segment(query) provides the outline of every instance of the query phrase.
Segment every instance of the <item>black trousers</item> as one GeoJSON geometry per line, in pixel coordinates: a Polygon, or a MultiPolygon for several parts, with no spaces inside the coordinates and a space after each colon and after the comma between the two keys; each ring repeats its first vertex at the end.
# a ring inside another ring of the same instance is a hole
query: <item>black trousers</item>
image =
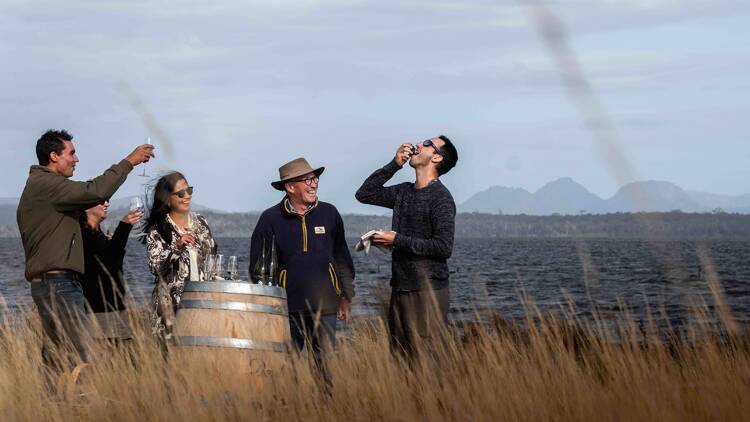
{"type": "Polygon", "coordinates": [[[321,385],[324,391],[330,394],[332,383],[331,375],[327,368],[326,359],[330,359],[329,354],[334,351],[336,343],[337,314],[317,315],[312,315],[308,313],[303,313],[291,312],[289,316],[291,335],[294,344],[300,353],[306,345],[311,356],[315,367],[322,381],[321,385]]]}
{"type": "Polygon", "coordinates": [[[449,287],[437,290],[401,291],[392,289],[388,315],[388,322],[391,345],[394,349],[405,352],[411,355],[416,352],[418,345],[429,341],[434,337],[441,334],[447,325],[447,318],[449,307],[449,287]]]}

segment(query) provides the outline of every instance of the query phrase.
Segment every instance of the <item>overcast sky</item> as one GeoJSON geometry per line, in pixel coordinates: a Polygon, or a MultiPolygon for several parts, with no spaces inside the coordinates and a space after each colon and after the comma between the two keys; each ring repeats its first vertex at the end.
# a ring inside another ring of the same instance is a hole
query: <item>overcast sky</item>
{"type": "MultiPolygon", "coordinates": [[[[7,153],[0,197],[19,197],[34,156],[35,139],[47,128],[67,128],[74,136],[80,160],[74,179],[84,180],[95,176],[151,135],[161,156],[145,168],[149,175],[172,168],[182,170],[196,189],[194,201],[214,208],[235,211],[262,210],[281,198],[268,184],[278,176],[278,165],[302,155],[327,169],[321,180],[320,197],[347,212],[384,212],[357,204],[353,194],[367,175],[390,160],[398,144],[446,133],[456,143],[460,156],[458,166],[443,178],[459,203],[494,184],[535,190],[551,180],[569,176],[606,199],[620,186],[566,91],[552,57],[545,48],[534,20],[521,1],[318,1],[314,0],[236,1],[54,1],[0,0],[0,137],[7,153]],[[171,143],[165,145],[134,102],[141,102],[171,143]]],[[[668,180],[688,189],[728,194],[750,193],[750,2],[679,0],[581,0],[551,2],[553,11],[562,20],[582,68],[616,128],[624,155],[634,168],[629,178],[668,180]]],[[[139,193],[144,180],[138,167],[117,195],[139,193]]],[[[413,172],[405,167],[394,181],[413,179],[413,172]]]]}

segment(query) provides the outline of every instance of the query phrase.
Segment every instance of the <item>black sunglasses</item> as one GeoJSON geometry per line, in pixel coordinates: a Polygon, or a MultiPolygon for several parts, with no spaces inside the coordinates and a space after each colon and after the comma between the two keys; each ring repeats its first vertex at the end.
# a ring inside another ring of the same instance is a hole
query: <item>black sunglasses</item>
{"type": "Polygon", "coordinates": [[[171,195],[176,195],[180,198],[184,198],[186,194],[187,192],[187,194],[192,196],[193,192],[193,188],[191,185],[190,187],[171,193],[171,195]]]}
{"type": "Polygon", "coordinates": [[[432,142],[431,139],[428,139],[422,142],[423,146],[426,146],[431,147],[434,149],[435,153],[441,156],[445,155],[444,154],[443,151],[432,142]]]}

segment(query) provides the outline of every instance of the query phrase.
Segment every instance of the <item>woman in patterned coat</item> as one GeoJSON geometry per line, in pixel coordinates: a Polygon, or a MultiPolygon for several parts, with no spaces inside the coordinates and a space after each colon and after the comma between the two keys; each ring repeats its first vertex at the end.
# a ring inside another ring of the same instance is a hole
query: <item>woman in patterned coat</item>
{"type": "Polygon", "coordinates": [[[155,287],[152,297],[154,308],[153,318],[155,332],[166,337],[170,336],[174,315],[184,288],[185,282],[204,280],[204,262],[207,255],[216,254],[217,248],[209,227],[204,217],[190,211],[193,187],[189,186],[184,176],[178,172],[171,172],[161,177],[154,188],[152,204],[144,229],[150,271],[155,275],[155,287]]]}

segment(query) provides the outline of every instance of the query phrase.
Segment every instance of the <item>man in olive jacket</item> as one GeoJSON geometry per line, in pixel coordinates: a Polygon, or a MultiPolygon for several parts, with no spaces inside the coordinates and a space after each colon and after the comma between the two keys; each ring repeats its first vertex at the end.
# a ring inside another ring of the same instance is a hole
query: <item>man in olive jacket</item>
{"type": "Polygon", "coordinates": [[[17,209],[17,221],[25,253],[25,277],[30,283],[32,297],[37,307],[47,339],[42,352],[46,364],[55,365],[48,342],[58,345],[65,339],[69,340],[82,360],[86,361],[86,354],[78,330],[79,319],[84,313],[84,299],[81,286],[81,275],[84,271],[84,258],[79,220],[80,213],[110,198],[122,184],[133,167],[148,160],[153,156],[153,146],[146,144],[139,146],[123,160],[107,169],[103,174],[88,182],[71,181],[78,158],[69,132],[49,130],[37,141],[36,152],[39,164],[31,166],[29,175],[17,209]]]}

